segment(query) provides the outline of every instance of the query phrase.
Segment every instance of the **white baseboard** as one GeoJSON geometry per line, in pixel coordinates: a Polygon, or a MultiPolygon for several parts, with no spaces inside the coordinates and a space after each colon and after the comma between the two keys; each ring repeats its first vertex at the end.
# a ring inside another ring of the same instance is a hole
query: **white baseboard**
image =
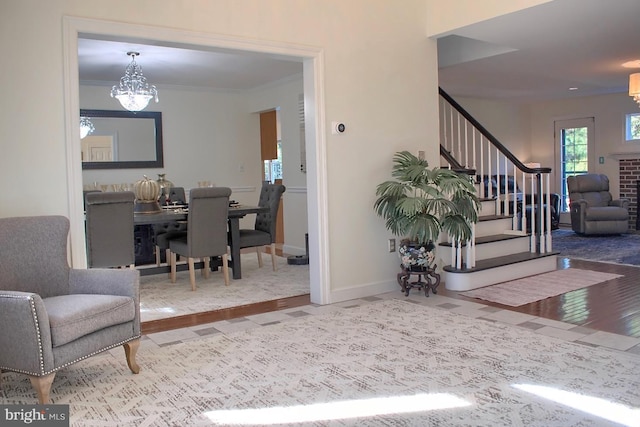
{"type": "Polygon", "coordinates": [[[401,295],[401,289],[397,282],[390,282],[380,282],[363,285],[355,288],[332,290],[330,292],[330,303],[334,303],[356,299],[373,296],[378,294],[396,291],[401,295]]]}

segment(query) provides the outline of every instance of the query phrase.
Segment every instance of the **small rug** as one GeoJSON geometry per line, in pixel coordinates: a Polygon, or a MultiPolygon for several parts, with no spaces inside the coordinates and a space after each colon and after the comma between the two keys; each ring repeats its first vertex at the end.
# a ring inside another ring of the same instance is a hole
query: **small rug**
{"type": "Polygon", "coordinates": [[[515,307],[534,302],[607,281],[622,276],[618,274],[605,273],[588,270],[569,268],[536,275],[460,293],[462,295],[515,307]]]}
{"type": "Polygon", "coordinates": [[[563,229],[559,229],[552,232],[552,236],[553,250],[560,251],[560,256],[577,259],[582,259],[601,262],[605,262],[640,266],[640,234],[603,235],[585,236],[579,235],[571,230],[563,229]]]}
{"type": "MultiPolygon", "coordinates": [[[[141,372],[136,376],[129,372],[121,349],[95,356],[58,371],[50,394],[54,404],[70,404],[70,424],[75,427],[256,425],[319,426],[467,426],[482,427],[518,426],[537,427],[566,426],[599,427],[637,424],[640,401],[640,356],[564,341],[519,327],[491,322],[405,301],[387,300],[346,308],[331,313],[308,316],[240,332],[217,335],[151,350],[142,343],[138,356],[141,372]]],[[[3,404],[34,403],[35,394],[26,375],[3,372],[0,400],[3,404]]]]}
{"type": "Polygon", "coordinates": [[[264,264],[262,268],[258,268],[257,255],[253,253],[242,254],[242,278],[237,280],[230,278],[230,285],[225,287],[222,271],[212,272],[208,280],[201,276],[200,270],[196,271],[196,291],[191,290],[188,271],[177,272],[177,283],[171,283],[167,273],[140,277],[141,318],[142,322],[227,308],[307,294],[310,292],[309,265],[289,265],[285,257],[276,257],[278,270],[273,272],[270,255],[263,255],[264,264]]]}

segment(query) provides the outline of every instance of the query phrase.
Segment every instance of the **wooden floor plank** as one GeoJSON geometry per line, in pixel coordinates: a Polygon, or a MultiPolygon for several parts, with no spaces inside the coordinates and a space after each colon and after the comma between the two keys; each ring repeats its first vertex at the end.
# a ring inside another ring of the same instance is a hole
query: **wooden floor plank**
{"type": "Polygon", "coordinates": [[[487,305],[569,323],[597,330],[619,334],[632,337],[640,338],[640,267],[609,263],[603,263],[558,257],[558,269],[574,268],[619,274],[623,276],[599,284],[572,291],[568,293],[516,307],[512,307],[467,297],[457,292],[446,290],[439,291],[439,295],[479,302],[487,305]]]}

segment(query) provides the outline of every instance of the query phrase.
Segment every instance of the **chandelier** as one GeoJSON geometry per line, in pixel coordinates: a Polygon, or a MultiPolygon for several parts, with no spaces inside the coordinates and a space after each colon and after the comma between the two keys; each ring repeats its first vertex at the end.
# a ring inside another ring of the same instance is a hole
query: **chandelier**
{"type": "Polygon", "coordinates": [[[135,62],[135,57],[141,55],[137,52],[127,52],[127,55],[131,56],[132,60],[125,70],[125,74],[120,80],[119,85],[112,86],[111,96],[116,98],[124,108],[130,111],[141,111],[146,107],[151,99],[155,97],[155,102],[158,102],[157,88],[153,85],[149,85],[142,73],[142,68],[135,62]]]}
{"type": "Polygon", "coordinates": [[[80,118],[80,138],[83,139],[94,131],[95,131],[95,128],[93,124],[89,119],[88,117],[82,116],[80,118]]]}
{"type": "Polygon", "coordinates": [[[634,73],[629,75],[629,94],[640,106],[640,73],[634,73]]]}

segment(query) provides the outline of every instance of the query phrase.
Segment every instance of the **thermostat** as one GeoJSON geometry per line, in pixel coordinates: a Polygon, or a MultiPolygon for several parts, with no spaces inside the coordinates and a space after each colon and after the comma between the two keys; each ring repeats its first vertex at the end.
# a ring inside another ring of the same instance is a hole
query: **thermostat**
{"type": "Polygon", "coordinates": [[[336,135],[341,134],[345,132],[346,128],[345,124],[341,122],[332,122],[332,134],[336,135]]]}

